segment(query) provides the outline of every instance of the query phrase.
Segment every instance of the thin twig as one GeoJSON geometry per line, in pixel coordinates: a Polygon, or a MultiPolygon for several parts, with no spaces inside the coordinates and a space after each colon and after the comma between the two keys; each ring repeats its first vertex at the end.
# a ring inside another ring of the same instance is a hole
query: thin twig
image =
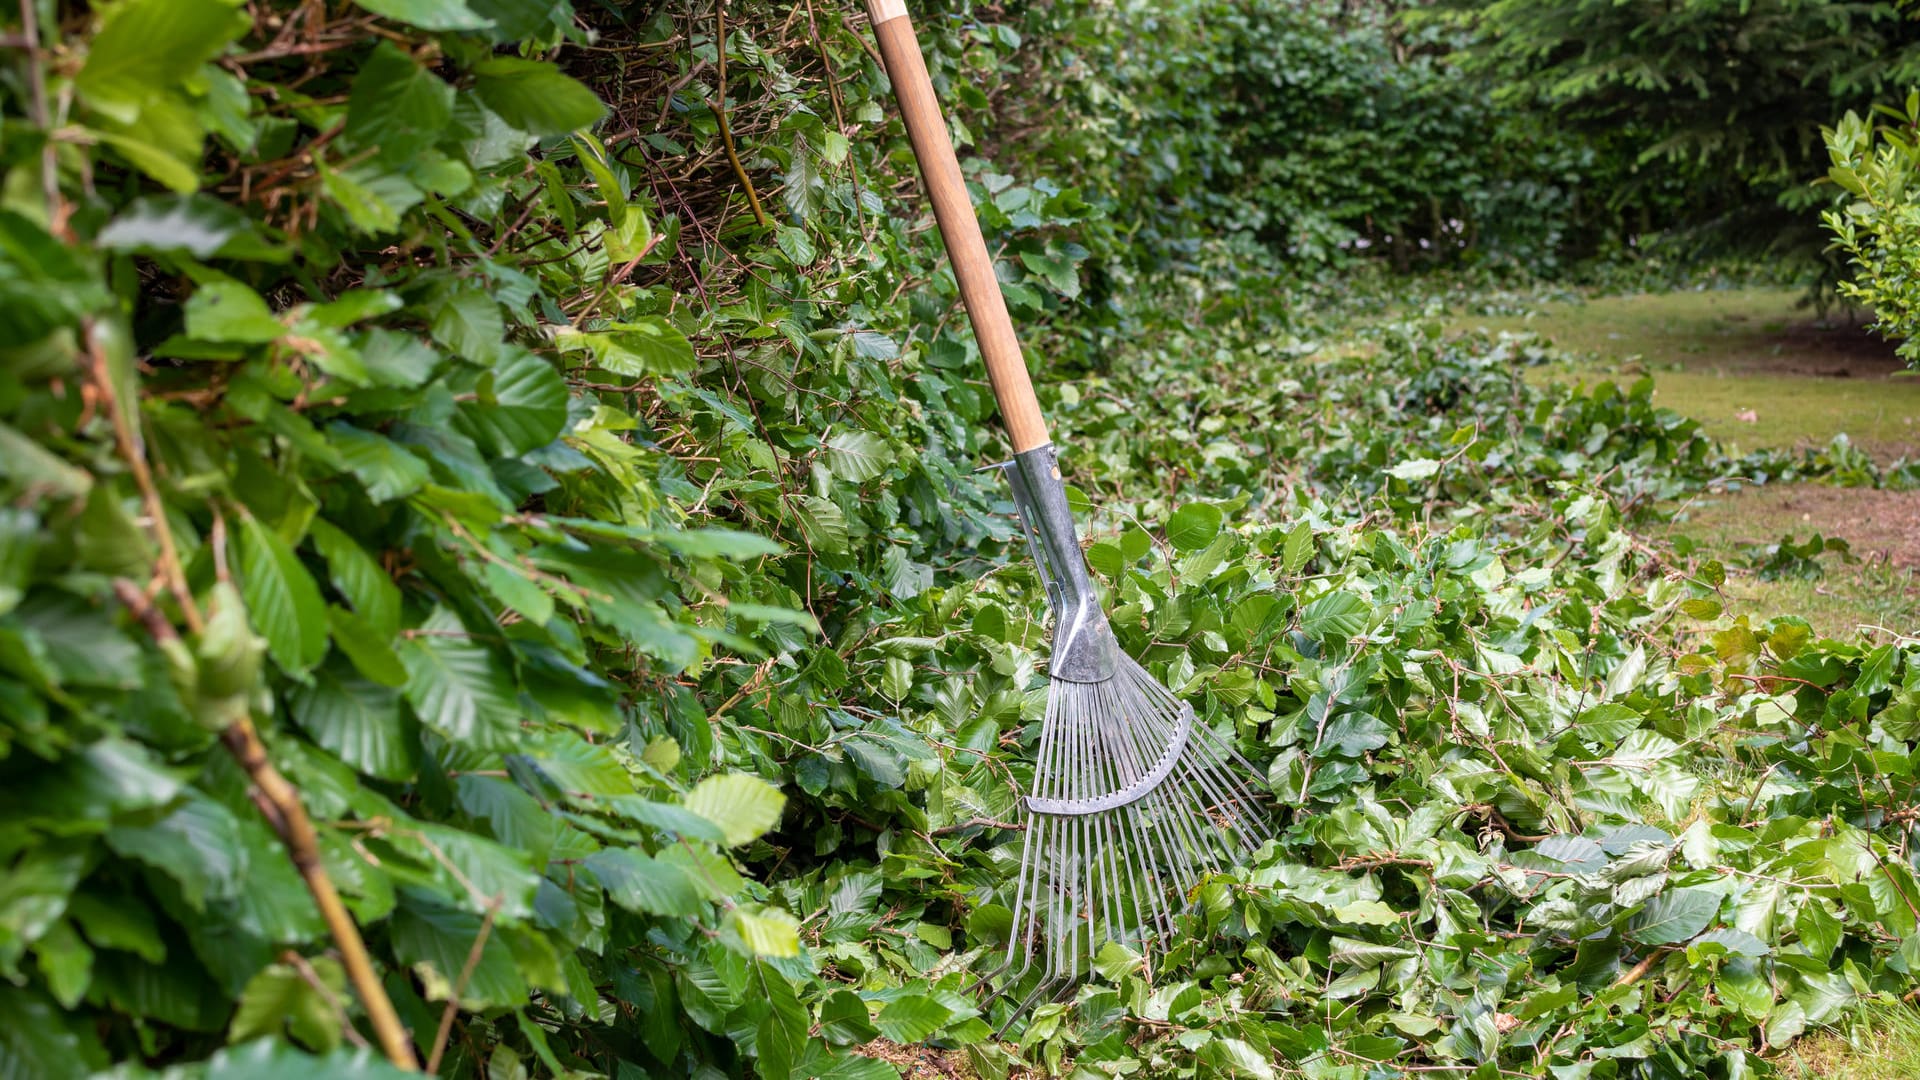
{"type": "Polygon", "coordinates": [[[426,1066],[427,1074],[436,1074],[449,1039],[453,1022],[459,1010],[460,997],[469,983],[480,961],[502,899],[496,895],[488,901],[483,921],[443,1010],[426,1066]]]}
{"type": "Polygon", "coordinates": [[[320,977],[307,958],[292,950],[287,950],[282,955],[282,961],[294,968],[296,972],[322,999],[329,1007],[340,1023],[342,1035],[353,1046],[363,1048],[368,1045],[365,1039],[353,1025],[339,996],[320,977]]]}
{"type": "MultiPolygon", "coordinates": [[[[21,37],[25,42],[33,119],[44,135],[50,132],[52,125],[51,114],[47,103],[42,49],[37,19],[37,5],[35,0],[20,0],[22,23],[21,37]]],[[[43,141],[41,153],[41,179],[47,212],[57,234],[64,232],[64,215],[58,184],[56,145],[50,137],[43,141]]]]}
{"type": "Polygon", "coordinates": [[[726,65],[727,43],[724,10],[725,0],[716,0],[717,46],[717,83],[716,100],[712,105],[724,149],[733,169],[743,186],[755,219],[760,226],[768,226],[768,221],[752,183],[737,153],[726,114],[726,94],[727,86],[726,65]]]}
{"type": "Polygon", "coordinates": [[[141,443],[125,405],[118,400],[107,358],[99,342],[93,320],[85,319],[82,324],[86,353],[98,399],[113,430],[120,454],[126,462],[140,492],[144,509],[159,550],[160,570],[189,630],[197,634],[204,628],[167,522],[166,512],[146,460],[141,443]]]}

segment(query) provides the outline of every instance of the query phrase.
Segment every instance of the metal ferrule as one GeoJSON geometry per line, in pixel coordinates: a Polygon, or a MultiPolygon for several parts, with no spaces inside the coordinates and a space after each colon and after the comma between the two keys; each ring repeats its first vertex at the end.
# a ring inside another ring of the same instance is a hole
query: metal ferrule
{"type": "Polygon", "coordinates": [[[1100,683],[1112,678],[1116,670],[1119,650],[1093,584],[1079,542],[1059,468],[1056,448],[1050,444],[1020,453],[1004,465],[1033,555],[1047,588],[1055,619],[1050,675],[1055,679],[1081,683],[1100,683]]]}

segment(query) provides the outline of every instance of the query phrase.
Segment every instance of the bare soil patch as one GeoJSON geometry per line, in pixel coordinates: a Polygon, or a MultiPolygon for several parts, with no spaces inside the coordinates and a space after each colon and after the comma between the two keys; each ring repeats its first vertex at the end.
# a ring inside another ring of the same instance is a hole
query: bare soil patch
{"type": "Polygon", "coordinates": [[[1902,568],[1920,567],[1920,491],[1900,492],[1809,484],[1764,486],[1739,495],[1740,515],[1726,523],[1727,538],[1742,543],[1771,543],[1787,532],[1804,537],[1809,531],[1846,540],[1854,555],[1902,568]]]}

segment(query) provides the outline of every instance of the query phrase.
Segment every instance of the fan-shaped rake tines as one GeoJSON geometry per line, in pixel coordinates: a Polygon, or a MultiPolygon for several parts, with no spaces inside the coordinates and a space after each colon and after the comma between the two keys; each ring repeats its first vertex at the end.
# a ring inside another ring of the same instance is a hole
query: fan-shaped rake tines
{"type": "Polygon", "coordinates": [[[1189,889],[1206,874],[1223,870],[1271,836],[1270,823],[1248,779],[1254,767],[1194,718],[1195,713],[1118,647],[1086,571],[1051,445],[1019,455],[1005,467],[1056,617],[1047,710],[1042,726],[1032,790],[1026,799],[1027,831],[1014,900],[1013,934],[1005,964],[989,980],[1012,970],[1007,986],[1020,981],[1042,960],[1043,979],[1007,1019],[1010,1024],[1042,994],[1076,979],[1109,940],[1150,954],[1169,940],[1189,889]]]}
{"type": "Polygon", "coordinates": [[[1179,701],[1136,663],[1122,655],[1113,678],[1099,683],[1052,682],[1043,728],[1014,909],[1014,938],[1007,958],[1029,969],[1038,947],[1045,952],[1048,981],[1070,980],[1110,940],[1150,952],[1152,939],[1170,939],[1187,890],[1204,876],[1230,867],[1272,835],[1265,814],[1243,776],[1252,767],[1195,720],[1191,707],[1179,701]]]}

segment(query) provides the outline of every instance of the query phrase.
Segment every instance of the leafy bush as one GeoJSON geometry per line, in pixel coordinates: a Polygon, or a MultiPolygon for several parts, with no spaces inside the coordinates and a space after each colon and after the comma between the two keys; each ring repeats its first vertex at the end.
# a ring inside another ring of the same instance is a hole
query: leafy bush
{"type": "Polygon", "coordinates": [[[1866,303],[1877,315],[1876,329],[1899,341],[1898,352],[1913,366],[1920,367],[1920,137],[1920,92],[1909,93],[1904,112],[1883,105],[1874,108],[1894,122],[1878,125],[1851,111],[1835,127],[1822,129],[1832,164],[1828,177],[1845,192],[1840,208],[1823,212],[1823,220],[1856,271],[1854,279],[1839,285],[1842,294],[1866,303]]]}
{"type": "MultiPolygon", "coordinates": [[[[991,1037],[1030,986],[969,997],[1004,945],[1017,812],[1043,707],[1044,592],[1017,558],[1005,498],[970,472],[995,451],[990,410],[878,71],[845,12],[816,6],[682,4],[619,13],[509,0],[361,0],[358,6],[136,0],[96,11],[30,5],[0,96],[0,781],[0,1075],[385,1076],[383,1035],[447,1075],[889,1077],[893,1068],[854,1050],[875,1039],[961,1048],[986,1076],[1026,1062],[1146,1076],[1271,1075],[1279,1058],[1334,1076],[1386,1062],[1598,1076],[1764,1068],[1760,1052],[1909,982],[1917,885],[1905,856],[1920,659],[1910,645],[1816,642],[1791,618],[1758,627],[1724,610],[1719,567],[1678,564],[1633,530],[1665,498],[1742,470],[1640,384],[1543,392],[1519,376],[1542,352],[1530,338],[1444,340],[1433,323],[1381,320],[1329,348],[1290,334],[1386,304],[1323,281],[1309,294],[1236,269],[1243,248],[1181,231],[1217,195],[1169,165],[1147,177],[1117,162],[1152,148],[1079,113],[1063,146],[1113,147],[1108,166],[1027,154],[1014,109],[956,89],[976,71],[1026,72],[1022,50],[1098,46],[1099,9],[1057,5],[928,21],[929,54],[977,148],[1008,148],[971,168],[1010,301],[1062,378],[1042,380],[1126,646],[1267,769],[1284,835],[1239,876],[1202,882],[1180,943],[1151,976],[1124,949],[1107,952],[1074,997],[1026,1016],[1012,1045],[991,1037]],[[1129,194],[1166,189],[1191,202],[1126,212],[1129,194]]],[[[1140,99],[1163,131],[1187,115],[1167,99],[1140,99]]],[[[1783,467],[1872,469],[1836,456],[1783,467]]]]}

